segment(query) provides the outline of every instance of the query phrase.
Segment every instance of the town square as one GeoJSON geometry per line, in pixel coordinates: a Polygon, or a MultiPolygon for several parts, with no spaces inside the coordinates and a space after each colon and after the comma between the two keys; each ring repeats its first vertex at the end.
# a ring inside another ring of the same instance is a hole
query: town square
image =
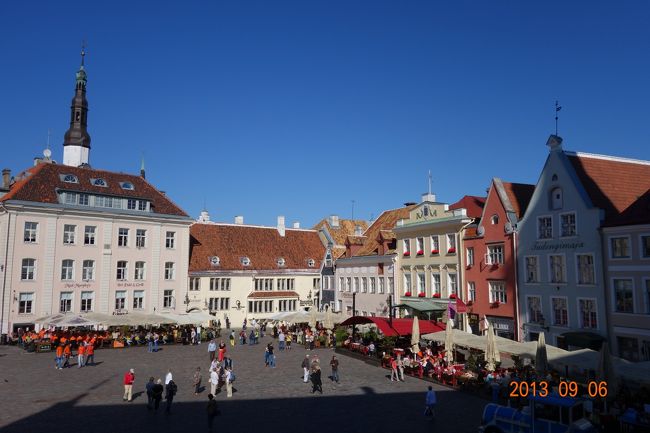
{"type": "Polygon", "coordinates": [[[643,55],[650,39],[650,6],[638,2],[495,2],[268,0],[85,4],[39,1],[0,7],[1,70],[0,139],[0,432],[128,431],[413,432],[641,433],[650,431],[650,122],[650,59],[643,55]]]}

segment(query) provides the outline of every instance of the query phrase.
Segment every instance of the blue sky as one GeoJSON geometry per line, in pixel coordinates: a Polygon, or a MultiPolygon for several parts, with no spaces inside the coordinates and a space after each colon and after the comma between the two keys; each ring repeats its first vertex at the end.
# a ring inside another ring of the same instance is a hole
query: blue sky
{"type": "Polygon", "coordinates": [[[420,197],[427,187],[427,170],[433,170],[433,188],[440,201],[452,202],[465,194],[482,195],[494,175],[515,182],[536,182],[547,153],[545,142],[554,129],[554,101],[560,99],[560,133],[567,149],[650,160],[650,25],[650,8],[646,2],[491,1],[277,1],[106,2],[4,2],[0,8],[0,133],[1,165],[16,171],[27,167],[44,148],[49,128],[54,158],[62,161],[62,138],[66,129],[82,38],[87,40],[89,128],[92,139],[91,163],[94,167],[136,173],[144,153],[148,178],[195,218],[205,203],[214,220],[229,221],[236,215],[244,215],[247,223],[274,225],[278,214],[308,227],[330,213],[351,217],[351,200],[356,200],[355,217],[366,218],[420,197]]]}

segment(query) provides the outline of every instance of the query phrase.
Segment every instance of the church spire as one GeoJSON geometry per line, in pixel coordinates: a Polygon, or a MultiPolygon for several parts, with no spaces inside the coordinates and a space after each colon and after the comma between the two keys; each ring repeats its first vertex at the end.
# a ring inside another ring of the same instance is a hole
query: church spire
{"type": "Polygon", "coordinates": [[[89,154],[91,139],[87,131],[87,121],[88,103],[86,99],[86,90],[87,76],[84,65],[85,61],[85,41],[82,45],[81,56],[81,64],[76,74],[76,80],[75,95],[72,100],[70,126],[64,137],[64,155],[63,162],[65,165],[76,166],[87,165],[89,162],[89,154]]]}

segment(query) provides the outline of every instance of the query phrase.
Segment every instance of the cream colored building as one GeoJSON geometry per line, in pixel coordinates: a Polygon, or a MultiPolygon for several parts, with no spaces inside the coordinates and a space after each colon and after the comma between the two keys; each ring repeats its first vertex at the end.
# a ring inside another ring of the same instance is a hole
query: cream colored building
{"type": "Polygon", "coordinates": [[[284,217],[279,217],[277,227],[243,225],[243,217],[237,217],[234,224],[212,223],[205,216],[191,227],[191,251],[189,275],[189,298],[191,307],[207,308],[224,326],[227,317],[233,326],[239,327],[245,319],[267,319],[278,313],[294,311],[313,306],[320,288],[321,271],[326,251],[316,230],[285,228],[284,217]]]}

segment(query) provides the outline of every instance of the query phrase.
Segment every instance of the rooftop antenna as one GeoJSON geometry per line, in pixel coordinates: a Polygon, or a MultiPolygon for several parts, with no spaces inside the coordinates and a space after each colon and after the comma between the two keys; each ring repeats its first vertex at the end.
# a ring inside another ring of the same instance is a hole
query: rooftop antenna
{"type": "Polygon", "coordinates": [[[141,163],[140,172],[140,176],[144,179],[146,179],[145,164],[144,152],[143,154],[142,152],[141,163]]]}
{"type": "Polygon", "coordinates": [[[352,208],[352,214],[351,219],[354,220],[354,214],[355,200],[351,200],[352,208]]]}
{"type": "Polygon", "coordinates": [[[43,153],[44,157],[48,160],[51,158],[50,141],[50,137],[51,133],[50,134],[50,129],[48,129],[48,133],[47,138],[46,148],[43,153]]]}
{"type": "Polygon", "coordinates": [[[81,67],[85,66],[84,65],[84,58],[86,53],[85,51],[86,45],[86,41],[84,40],[86,39],[82,40],[81,55],[81,67]]]}
{"type": "Polygon", "coordinates": [[[559,103],[556,99],[555,104],[555,135],[558,136],[558,115],[559,111],[563,108],[559,105],[559,103]]]}

